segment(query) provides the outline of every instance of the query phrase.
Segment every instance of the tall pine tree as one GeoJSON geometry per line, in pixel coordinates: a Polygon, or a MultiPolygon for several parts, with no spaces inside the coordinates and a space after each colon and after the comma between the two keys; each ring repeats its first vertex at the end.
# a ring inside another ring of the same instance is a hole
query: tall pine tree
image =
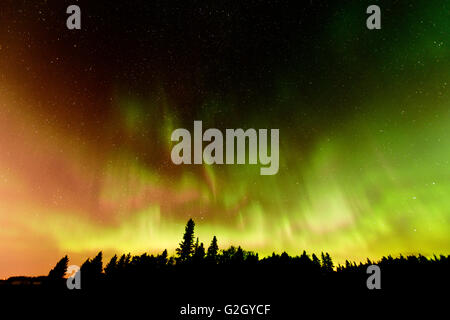
{"type": "Polygon", "coordinates": [[[183,262],[188,261],[191,257],[194,251],[194,232],[195,224],[193,220],[189,219],[185,228],[185,232],[183,236],[183,240],[180,242],[179,246],[176,250],[179,262],[183,262]]]}
{"type": "Polygon", "coordinates": [[[214,236],[212,240],[210,245],[207,250],[207,260],[212,262],[216,262],[217,260],[218,250],[219,250],[216,236],[214,236]]]}

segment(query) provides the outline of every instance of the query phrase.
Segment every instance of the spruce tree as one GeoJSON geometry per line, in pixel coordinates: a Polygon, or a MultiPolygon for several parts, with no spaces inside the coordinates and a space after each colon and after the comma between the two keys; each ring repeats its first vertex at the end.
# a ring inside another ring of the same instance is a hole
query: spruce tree
{"type": "Polygon", "coordinates": [[[104,270],[106,275],[108,276],[112,276],[115,272],[117,269],[117,255],[114,255],[106,266],[104,270]]]}
{"type": "Polygon", "coordinates": [[[203,260],[205,256],[205,249],[203,243],[200,243],[200,245],[197,245],[195,249],[194,256],[193,254],[193,258],[195,262],[196,263],[201,263],[203,260]]]}
{"type": "Polygon", "coordinates": [[[60,259],[60,260],[50,272],[49,271],[48,278],[50,280],[54,280],[63,279],[67,270],[68,264],[68,257],[67,255],[60,259]]]}
{"type": "Polygon", "coordinates": [[[194,251],[194,232],[195,224],[193,220],[189,219],[185,228],[185,232],[182,240],[179,245],[179,248],[175,249],[178,257],[178,261],[180,262],[184,262],[190,259],[194,251]]]}
{"type": "Polygon", "coordinates": [[[322,263],[322,270],[326,272],[332,272],[334,267],[334,265],[331,257],[328,253],[324,254],[322,251],[321,255],[322,263]]]}
{"type": "Polygon", "coordinates": [[[215,262],[217,259],[218,250],[219,250],[216,236],[214,236],[210,245],[208,248],[207,253],[207,258],[210,262],[211,261],[215,262]]]}

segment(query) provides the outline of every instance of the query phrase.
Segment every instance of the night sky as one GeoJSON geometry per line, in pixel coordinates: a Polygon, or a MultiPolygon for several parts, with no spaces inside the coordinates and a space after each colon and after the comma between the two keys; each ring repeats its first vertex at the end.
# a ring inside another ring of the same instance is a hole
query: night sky
{"type": "Polygon", "coordinates": [[[115,253],[174,252],[189,218],[196,220],[196,233],[207,246],[215,234],[221,248],[236,244],[263,255],[285,251],[291,254],[328,251],[338,264],[348,259],[358,261],[390,254],[450,254],[450,5],[448,1],[289,1],[2,1],[0,5],[0,278],[21,274],[45,274],[63,254],[68,254],[74,265],[102,250],[107,258],[115,253]],[[171,161],[171,132],[178,127],[193,130],[193,120],[203,120],[203,128],[280,128],[280,170],[275,176],[260,176],[259,165],[174,165],[171,161]],[[382,30],[366,29],[366,7],[378,3],[382,13],[382,30]],[[66,8],[73,3],[81,6],[82,30],[66,29],[66,8]]]}

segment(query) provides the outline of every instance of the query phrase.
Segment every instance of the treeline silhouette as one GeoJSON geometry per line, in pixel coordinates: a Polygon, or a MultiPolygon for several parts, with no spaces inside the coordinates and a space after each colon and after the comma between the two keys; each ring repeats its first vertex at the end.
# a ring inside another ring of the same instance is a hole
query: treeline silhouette
{"type": "Polygon", "coordinates": [[[69,259],[67,255],[58,261],[46,277],[12,277],[0,283],[0,293],[5,292],[12,298],[16,292],[20,298],[26,293],[31,293],[32,300],[41,299],[38,305],[57,301],[64,309],[68,301],[74,305],[81,305],[115,312],[113,307],[105,307],[112,304],[125,305],[137,313],[144,306],[151,307],[150,315],[162,314],[160,318],[174,319],[178,317],[180,305],[214,305],[222,309],[224,304],[270,304],[276,315],[272,319],[282,319],[292,315],[298,315],[298,304],[319,307],[328,306],[330,312],[343,304],[391,307],[390,303],[398,303],[398,297],[414,298],[420,294],[430,296],[449,286],[449,256],[441,255],[428,258],[422,255],[413,255],[394,257],[388,256],[376,261],[367,260],[359,263],[347,261],[342,265],[335,265],[331,256],[326,252],[309,254],[305,251],[296,256],[290,256],[285,252],[260,258],[257,253],[233,246],[226,249],[220,249],[218,240],[215,235],[207,247],[195,236],[195,222],[190,219],[174,256],[169,256],[167,250],[155,255],[146,253],[139,255],[123,254],[119,256],[115,255],[105,264],[102,251],[92,258],[88,258],[81,266],[81,290],[68,290],[66,282],[69,259]],[[367,267],[374,264],[379,265],[381,272],[381,290],[369,290],[366,283],[368,276],[367,267]]]}
{"type": "MultiPolygon", "coordinates": [[[[354,262],[346,261],[344,265],[335,265],[329,253],[321,253],[319,257],[314,253],[310,255],[304,250],[300,256],[290,256],[286,252],[260,258],[257,253],[233,246],[220,251],[217,238],[214,236],[207,249],[194,235],[195,223],[191,218],[187,223],[183,237],[176,251],[176,255],[169,257],[167,250],[157,255],[144,254],[140,255],[122,254],[119,258],[116,254],[104,265],[101,251],[93,259],[88,258],[81,266],[81,287],[85,290],[96,290],[104,288],[141,287],[148,285],[163,288],[168,284],[175,286],[195,277],[202,279],[214,281],[215,285],[227,285],[238,282],[244,291],[250,287],[257,288],[261,282],[265,288],[276,287],[282,283],[302,282],[302,287],[332,287],[351,288],[357,290],[366,290],[367,269],[369,265],[376,264],[382,269],[382,289],[397,289],[425,287],[448,278],[446,273],[449,266],[449,256],[440,255],[429,258],[422,255],[414,256],[384,257],[378,261],[354,262]]],[[[43,281],[44,286],[55,288],[65,288],[65,276],[69,260],[66,255],[60,260],[43,281]]]]}

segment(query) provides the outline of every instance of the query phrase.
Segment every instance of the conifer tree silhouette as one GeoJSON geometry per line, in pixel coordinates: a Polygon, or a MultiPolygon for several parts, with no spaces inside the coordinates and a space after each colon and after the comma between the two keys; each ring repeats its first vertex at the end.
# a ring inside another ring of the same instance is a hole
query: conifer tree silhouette
{"type": "Polygon", "coordinates": [[[315,268],[320,269],[321,265],[319,258],[313,253],[312,256],[312,262],[315,268]]]}
{"type": "Polygon", "coordinates": [[[243,262],[244,262],[244,253],[243,249],[239,246],[234,255],[232,259],[234,264],[239,264],[243,262]]]}
{"type": "Polygon", "coordinates": [[[328,253],[324,254],[322,251],[321,255],[322,261],[322,267],[323,271],[328,272],[332,272],[334,267],[334,265],[331,257],[328,253]]]}
{"type": "Polygon", "coordinates": [[[100,251],[97,255],[92,261],[92,267],[94,273],[95,271],[95,274],[101,274],[103,269],[102,256],[102,251],[100,251]]]}
{"type": "Polygon", "coordinates": [[[60,259],[59,261],[55,266],[53,269],[51,269],[49,273],[47,278],[50,280],[58,280],[63,279],[66,273],[68,265],[68,262],[69,260],[67,255],[60,259]]]}
{"type": "Polygon", "coordinates": [[[197,263],[197,264],[202,262],[205,257],[205,249],[203,243],[200,243],[200,245],[197,244],[193,255],[194,262],[197,263]]]}
{"type": "Polygon", "coordinates": [[[304,250],[302,254],[299,259],[301,263],[305,265],[309,265],[311,262],[311,260],[307,254],[305,250],[304,250]]]}
{"type": "Polygon", "coordinates": [[[102,252],[100,251],[94,259],[87,259],[82,265],[80,269],[82,275],[81,279],[82,283],[82,287],[87,288],[93,287],[99,282],[102,277],[103,266],[102,259],[102,252]]]}
{"type": "Polygon", "coordinates": [[[185,228],[185,233],[184,233],[182,242],[180,242],[179,246],[176,250],[179,262],[183,262],[188,261],[191,257],[194,251],[194,232],[195,224],[193,220],[189,219],[185,228]]]}
{"type": "Polygon", "coordinates": [[[119,270],[123,270],[125,268],[126,264],[126,255],[124,254],[122,254],[118,262],[117,263],[117,269],[119,270]]]}
{"type": "Polygon", "coordinates": [[[110,260],[106,266],[104,270],[106,275],[108,276],[112,276],[115,272],[117,269],[117,255],[114,255],[110,260]]]}
{"type": "Polygon", "coordinates": [[[103,269],[102,256],[102,251],[100,251],[97,255],[91,262],[91,270],[94,275],[97,276],[101,274],[103,269]]]}
{"type": "Polygon", "coordinates": [[[166,248],[161,254],[156,257],[157,264],[161,266],[166,265],[167,265],[168,261],[168,253],[166,248]]]}
{"type": "Polygon", "coordinates": [[[194,255],[197,250],[199,246],[199,239],[197,236],[193,251],[194,255]]]}
{"type": "Polygon", "coordinates": [[[207,260],[211,262],[217,262],[217,258],[218,252],[219,251],[218,244],[216,236],[214,236],[212,240],[210,245],[207,250],[207,260]]]}

